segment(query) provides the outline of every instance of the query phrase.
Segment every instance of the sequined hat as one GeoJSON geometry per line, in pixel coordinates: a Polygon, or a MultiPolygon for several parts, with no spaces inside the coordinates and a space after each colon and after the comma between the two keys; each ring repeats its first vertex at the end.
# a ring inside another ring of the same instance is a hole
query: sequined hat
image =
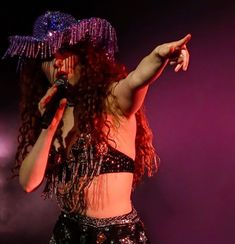
{"type": "Polygon", "coordinates": [[[10,36],[9,39],[10,45],[2,58],[17,56],[20,58],[36,58],[45,59],[51,57],[60,48],[65,45],[74,45],[84,40],[88,41],[95,47],[99,47],[103,48],[108,58],[114,59],[114,55],[117,51],[117,39],[115,30],[107,20],[94,17],[77,21],[74,17],[69,14],[63,13],[59,11],[48,11],[37,18],[34,24],[32,36],[10,36]]]}

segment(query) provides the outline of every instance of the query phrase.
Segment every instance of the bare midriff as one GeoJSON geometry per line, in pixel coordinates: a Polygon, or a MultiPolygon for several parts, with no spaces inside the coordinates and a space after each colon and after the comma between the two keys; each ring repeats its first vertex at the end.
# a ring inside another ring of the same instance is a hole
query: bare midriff
{"type": "Polygon", "coordinates": [[[113,173],[103,174],[94,179],[89,187],[86,192],[86,198],[88,203],[86,213],[87,216],[100,218],[104,218],[116,216],[128,213],[132,210],[131,197],[132,184],[133,178],[133,173],[122,172],[120,173],[113,173]]]}

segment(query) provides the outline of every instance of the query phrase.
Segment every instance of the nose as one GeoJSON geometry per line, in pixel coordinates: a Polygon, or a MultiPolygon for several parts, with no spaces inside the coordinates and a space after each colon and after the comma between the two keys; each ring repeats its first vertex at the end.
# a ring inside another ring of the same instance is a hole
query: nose
{"type": "Polygon", "coordinates": [[[55,59],[55,61],[53,65],[54,68],[61,68],[63,65],[63,60],[61,59],[55,59]]]}

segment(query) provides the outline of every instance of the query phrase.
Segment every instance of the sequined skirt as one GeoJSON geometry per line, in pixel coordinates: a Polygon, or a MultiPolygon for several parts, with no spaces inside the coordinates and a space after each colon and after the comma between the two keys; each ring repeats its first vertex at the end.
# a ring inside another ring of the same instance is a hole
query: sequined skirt
{"type": "Polygon", "coordinates": [[[77,214],[73,214],[61,213],[55,225],[52,236],[50,240],[49,244],[141,244],[151,244],[146,234],[144,226],[137,213],[134,208],[130,213],[127,214],[109,218],[97,218],[89,217],[77,214]]]}

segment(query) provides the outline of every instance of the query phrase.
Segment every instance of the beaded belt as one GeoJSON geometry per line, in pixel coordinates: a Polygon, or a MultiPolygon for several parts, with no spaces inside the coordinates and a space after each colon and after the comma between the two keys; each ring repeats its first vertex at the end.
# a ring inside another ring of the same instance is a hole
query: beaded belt
{"type": "Polygon", "coordinates": [[[137,223],[140,219],[135,209],[133,208],[131,212],[127,214],[117,216],[113,217],[105,218],[98,218],[81,215],[80,214],[68,213],[63,212],[61,213],[61,217],[70,219],[75,221],[82,225],[86,225],[91,226],[96,228],[99,227],[103,227],[113,225],[126,224],[133,223],[137,223]]]}

